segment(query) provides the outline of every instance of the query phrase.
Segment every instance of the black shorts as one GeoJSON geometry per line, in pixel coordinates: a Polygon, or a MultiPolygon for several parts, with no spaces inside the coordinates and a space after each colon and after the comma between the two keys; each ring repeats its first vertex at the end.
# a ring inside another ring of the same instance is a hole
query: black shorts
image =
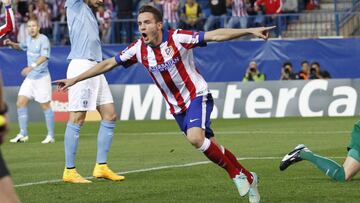
{"type": "Polygon", "coordinates": [[[0,179],[6,176],[9,176],[10,175],[5,163],[5,162],[2,156],[1,149],[0,152],[0,179]]]}

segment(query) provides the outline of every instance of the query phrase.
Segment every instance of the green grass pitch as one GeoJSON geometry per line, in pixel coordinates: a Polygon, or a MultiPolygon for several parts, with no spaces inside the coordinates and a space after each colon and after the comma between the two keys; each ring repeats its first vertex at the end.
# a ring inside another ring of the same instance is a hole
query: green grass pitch
{"type": "MultiPolygon", "coordinates": [[[[63,135],[65,128],[65,123],[56,124],[56,143],[47,145],[40,144],[46,132],[45,125],[41,123],[30,123],[29,128],[30,139],[28,143],[11,144],[7,141],[17,133],[17,124],[12,124],[12,129],[1,149],[12,174],[17,193],[23,202],[180,202],[248,202],[247,198],[240,198],[233,183],[227,176],[224,170],[211,163],[202,163],[208,160],[187,142],[179,131],[175,121],[120,121],[117,126],[108,162],[111,168],[117,172],[125,172],[126,180],[121,182],[114,182],[90,179],[94,182],[86,185],[74,184],[66,184],[61,181],[64,164],[64,152],[63,135]]],[[[214,120],[212,126],[219,141],[228,148],[239,158],[244,158],[241,162],[245,167],[256,172],[260,178],[259,188],[263,202],[359,202],[359,190],[360,177],[355,177],[353,181],[346,183],[338,183],[321,174],[315,167],[303,161],[281,173],[278,168],[281,157],[299,143],[304,143],[313,151],[321,155],[332,157],[341,165],[346,155],[346,147],[352,127],[359,117],[347,117],[345,118],[301,118],[214,120]]],[[[81,132],[76,164],[78,171],[84,176],[90,176],[95,163],[96,153],[96,146],[98,123],[89,122],[84,125],[81,132]]]]}

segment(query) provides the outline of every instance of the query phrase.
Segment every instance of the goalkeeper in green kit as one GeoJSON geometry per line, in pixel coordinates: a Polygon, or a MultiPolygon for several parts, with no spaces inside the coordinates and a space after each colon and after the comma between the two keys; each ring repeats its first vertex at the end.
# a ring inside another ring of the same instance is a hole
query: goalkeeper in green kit
{"type": "Polygon", "coordinates": [[[351,180],[351,178],[355,176],[360,169],[360,121],[357,121],[354,126],[351,135],[351,139],[349,144],[347,148],[348,152],[347,156],[342,166],[330,159],[315,154],[306,147],[305,145],[301,144],[295,147],[295,149],[289,153],[285,155],[280,164],[280,170],[283,171],[291,165],[303,160],[309,161],[313,164],[325,174],[334,180],[342,182],[351,180]]]}

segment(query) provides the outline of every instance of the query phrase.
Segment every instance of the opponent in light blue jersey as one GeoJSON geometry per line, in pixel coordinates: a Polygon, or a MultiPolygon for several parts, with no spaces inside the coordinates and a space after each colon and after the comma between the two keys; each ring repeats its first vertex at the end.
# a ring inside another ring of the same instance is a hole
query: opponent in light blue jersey
{"type": "MultiPolygon", "coordinates": [[[[87,3],[82,0],[67,0],[65,4],[66,9],[68,26],[70,38],[71,46],[71,51],[68,57],[69,60],[74,59],[87,59],[100,62],[102,59],[101,42],[99,36],[99,28],[97,20],[92,10],[87,3]]],[[[92,1],[96,4],[96,0],[89,0],[89,3],[93,4],[92,1]]],[[[101,5],[102,2],[99,1],[101,5]]]]}
{"type": "MultiPolygon", "coordinates": [[[[107,161],[108,153],[111,146],[116,120],[116,112],[109,86],[104,75],[100,75],[89,79],[72,87],[68,92],[68,110],[70,114],[66,129],[64,138],[65,150],[65,168],[63,174],[63,181],[73,183],[90,183],[91,181],[87,180],[76,171],[75,165],[75,161],[80,131],[81,127],[84,123],[87,111],[98,111],[102,119],[98,133],[98,145],[96,163],[93,172],[93,176],[97,178],[103,178],[115,181],[125,180],[123,176],[118,175],[108,168],[107,161]]],[[[73,77],[92,68],[98,62],[102,61],[102,57],[101,44],[99,36],[99,29],[97,21],[93,11],[103,4],[103,0],[67,0],[65,3],[71,46],[71,51],[68,57],[70,61],[67,71],[67,77],[73,77]]]]}
{"type": "Polygon", "coordinates": [[[44,76],[49,75],[48,64],[48,60],[47,60],[50,56],[50,44],[49,40],[45,35],[41,34],[36,38],[34,38],[30,36],[27,37],[26,42],[22,43],[19,45],[22,50],[27,52],[27,60],[28,66],[32,67],[32,63],[34,66],[31,71],[26,77],[30,79],[38,79],[44,76]],[[44,57],[47,58],[44,62],[40,64],[35,66],[36,63],[40,57],[44,57]]]}
{"type": "Polygon", "coordinates": [[[27,56],[28,64],[20,73],[25,77],[26,77],[21,86],[18,94],[17,103],[18,120],[20,129],[19,135],[9,141],[13,143],[25,142],[29,139],[27,130],[28,118],[28,111],[27,107],[29,100],[33,99],[39,103],[44,112],[48,133],[42,143],[46,144],[54,142],[54,115],[50,105],[51,99],[51,80],[48,68],[48,60],[50,56],[50,44],[48,39],[46,36],[39,33],[40,29],[39,22],[35,19],[30,19],[27,24],[27,28],[29,35],[26,42],[19,44],[8,39],[4,41],[4,44],[10,46],[15,49],[20,50],[27,51],[27,56]]]}

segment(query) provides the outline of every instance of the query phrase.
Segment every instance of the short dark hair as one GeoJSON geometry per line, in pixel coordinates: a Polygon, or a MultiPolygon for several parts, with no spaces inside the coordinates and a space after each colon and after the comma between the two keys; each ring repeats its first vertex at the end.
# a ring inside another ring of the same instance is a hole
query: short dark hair
{"type": "Polygon", "coordinates": [[[139,14],[147,12],[152,13],[157,23],[158,22],[162,22],[163,20],[163,16],[161,12],[159,10],[152,6],[148,5],[146,5],[142,6],[139,10],[139,14]]]}
{"type": "Polygon", "coordinates": [[[311,63],[311,67],[313,65],[315,65],[319,67],[320,67],[320,64],[316,61],[315,61],[311,63]]]}
{"type": "Polygon", "coordinates": [[[301,66],[304,64],[308,64],[310,63],[306,60],[305,60],[301,62],[301,66]]]}
{"type": "Polygon", "coordinates": [[[288,62],[283,63],[283,67],[289,66],[293,67],[291,62],[287,61],[288,62]]]}

